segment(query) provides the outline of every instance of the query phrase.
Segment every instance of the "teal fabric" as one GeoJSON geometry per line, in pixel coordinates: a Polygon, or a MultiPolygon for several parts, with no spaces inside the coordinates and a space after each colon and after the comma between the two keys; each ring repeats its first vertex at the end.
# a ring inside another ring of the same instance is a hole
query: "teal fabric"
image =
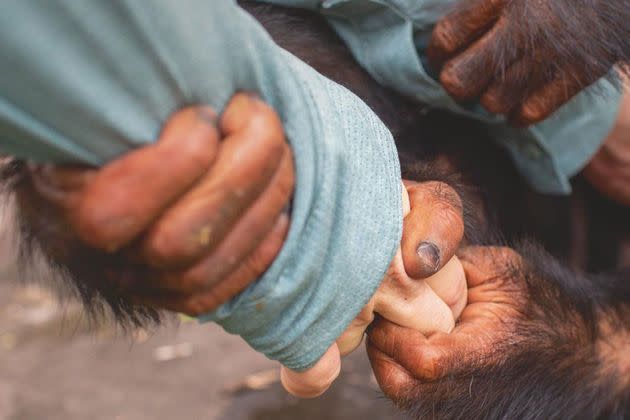
{"type": "Polygon", "coordinates": [[[280,5],[306,8],[324,15],[351,50],[356,59],[378,81],[430,106],[450,110],[486,122],[494,139],[508,150],[519,170],[534,188],[543,193],[566,194],[571,191],[569,178],[577,173],[589,160],[611,129],[617,115],[621,93],[609,82],[604,79],[566,104],[548,120],[526,129],[514,128],[507,124],[502,117],[488,114],[480,105],[461,106],[449,97],[432,75],[427,71],[423,52],[435,23],[458,0],[259,0],[280,5]]]}
{"type": "MultiPolygon", "coordinates": [[[[156,138],[162,124],[173,111],[192,103],[208,103],[221,110],[231,95],[239,90],[255,90],[279,112],[295,154],[297,181],[290,232],[285,246],[267,273],[237,298],[202,319],[215,320],[231,332],[241,335],[256,349],[296,370],[311,366],[342,331],[376,289],[400,240],[401,230],[399,167],[391,136],[375,115],[356,97],[273,44],[262,28],[229,0],[119,0],[115,2],[59,0],[52,2],[25,0],[5,0],[0,15],[0,146],[5,153],[40,161],[102,163],[156,138]]],[[[568,180],[590,157],[612,125],[620,98],[605,81],[599,82],[600,95],[581,95],[545,122],[523,131],[511,128],[499,117],[488,115],[478,106],[462,107],[453,102],[423,66],[423,49],[434,23],[454,0],[269,0],[275,3],[309,8],[325,15],[353,52],[358,61],[381,82],[423,102],[486,121],[495,138],[509,150],[520,170],[540,192],[567,193],[570,189],[568,180]]]]}
{"type": "Polygon", "coordinates": [[[5,0],[0,15],[0,143],[4,152],[35,160],[100,164],[157,138],[162,123],[178,108],[195,103],[210,104],[220,111],[231,96],[239,90],[257,91],[280,115],[295,156],[296,184],[290,231],[281,252],[265,275],[232,301],[202,319],[218,321],[227,331],[239,334],[257,350],[293,369],[304,369],[316,362],[367,302],[379,284],[400,242],[402,223],[400,169],[391,133],[366,105],[346,89],[325,78],[273,43],[263,29],[231,0],[120,0],[113,2],[94,0],[63,0],[51,1],[5,0]]]}

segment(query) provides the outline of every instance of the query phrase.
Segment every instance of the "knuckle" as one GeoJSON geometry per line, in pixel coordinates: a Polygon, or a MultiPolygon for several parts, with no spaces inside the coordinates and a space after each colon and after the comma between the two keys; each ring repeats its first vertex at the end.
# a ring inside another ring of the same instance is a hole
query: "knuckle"
{"type": "Polygon", "coordinates": [[[206,278],[203,273],[197,270],[193,269],[192,270],[188,270],[174,277],[172,283],[176,285],[180,292],[187,293],[193,293],[200,290],[204,289],[206,286],[206,278]]]}
{"type": "Polygon", "coordinates": [[[190,251],[182,241],[182,234],[176,229],[169,229],[158,227],[158,229],[150,234],[144,245],[144,253],[150,265],[155,265],[159,267],[167,267],[172,264],[175,265],[181,260],[186,258],[190,251]]]}
{"type": "Polygon", "coordinates": [[[427,381],[432,381],[440,378],[444,369],[444,361],[441,352],[431,347],[422,347],[418,352],[417,374],[420,379],[427,381]]]}
{"type": "Polygon", "coordinates": [[[456,99],[462,100],[468,98],[468,89],[461,74],[460,73],[456,64],[457,58],[446,63],[439,78],[442,85],[449,94],[456,99]]]}
{"type": "Polygon", "coordinates": [[[456,51],[458,45],[456,37],[454,35],[453,25],[449,19],[446,18],[439,21],[435,27],[432,36],[432,46],[444,54],[450,54],[456,51]]]}
{"type": "Polygon", "coordinates": [[[293,169],[292,165],[284,165],[280,169],[280,171],[277,175],[277,179],[270,191],[274,194],[278,201],[284,203],[289,199],[293,192],[295,184],[294,173],[293,169]]]}
{"type": "Polygon", "coordinates": [[[400,267],[396,266],[397,267],[390,267],[386,274],[387,283],[391,284],[398,288],[402,288],[404,291],[410,284],[410,280],[404,267],[400,267]]]}
{"type": "Polygon", "coordinates": [[[463,212],[463,204],[460,196],[454,188],[445,182],[437,181],[429,181],[413,187],[418,191],[418,190],[422,193],[427,193],[435,205],[441,206],[443,210],[453,215],[457,215],[461,219],[463,212]]]}
{"type": "Polygon", "coordinates": [[[508,110],[506,104],[502,101],[497,93],[493,91],[494,92],[488,93],[483,95],[480,101],[481,105],[488,111],[495,114],[503,114],[509,111],[508,110]]]}
{"type": "Polygon", "coordinates": [[[248,129],[257,133],[260,135],[261,139],[263,139],[271,145],[280,145],[284,144],[284,133],[282,125],[278,116],[274,110],[268,105],[260,101],[248,117],[248,129]]]}
{"type": "Polygon", "coordinates": [[[246,261],[244,263],[246,272],[250,273],[250,277],[256,278],[262,274],[269,266],[275,257],[276,253],[274,249],[267,249],[271,247],[262,246],[258,249],[254,251],[254,253],[247,257],[246,261]]]}
{"type": "Polygon", "coordinates": [[[211,164],[215,157],[216,150],[219,144],[218,140],[219,136],[218,132],[215,128],[211,128],[206,135],[200,136],[190,136],[186,141],[178,142],[178,155],[176,156],[179,161],[185,162],[192,167],[200,167],[201,169],[205,169],[211,164]]]}
{"type": "Polygon", "coordinates": [[[525,104],[522,108],[520,114],[520,119],[527,123],[532,123],[537,122],[542,120],[546,117],[547,111],[547,107],[543,104],[537,101],[525,104]]]}
{"type": "Polygon", "coordinates": [[[107,208],[102,208],[97,211],[91,211],[84,206],[80,206],[75,217],[71,217],[71,223],[77,236],[93,247],[111,252],[116,251],[121,245],[119,236],[137,223],[136,219],[132,216],[112,218],[110,213],[107,208]]]}
{"type": "Polygon", "coordinates": [[[440,223],[442,227],[446,228],[446,231],[452,235],[451,237],[458,241],[460,240],[464,230],[464,222],[462,212],[455,210],[452,206],[448,205],[443,205],[438,207],[439,211],[437,213],[437,219],[440,223]]]}

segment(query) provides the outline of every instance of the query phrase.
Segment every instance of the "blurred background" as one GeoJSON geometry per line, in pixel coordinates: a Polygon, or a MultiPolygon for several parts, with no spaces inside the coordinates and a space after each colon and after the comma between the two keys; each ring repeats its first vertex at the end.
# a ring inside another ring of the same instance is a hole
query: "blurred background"
{"type": "Polygon", "coordinates": [[[136,330],[124,334],[112,324],[97,326],[90,325],[78,304],[70,300],[60,303],[47,288],[33,284],[18,284],[15,260],[15,240],[4,227],[0,235],[0,420],[45,419],[49,420],[102,419],[128,420],[191,419],[260,420],[361,419],[397,419],[396,409],[379,392],[363,347],[344,360],[342,375],[326,395],[314,400],[299,400],[287,395],[279,384],[278,365],[253,351],[238,337],[228,335],[218,326],[176,318],[167,326],[156,331],[136,330]]]}

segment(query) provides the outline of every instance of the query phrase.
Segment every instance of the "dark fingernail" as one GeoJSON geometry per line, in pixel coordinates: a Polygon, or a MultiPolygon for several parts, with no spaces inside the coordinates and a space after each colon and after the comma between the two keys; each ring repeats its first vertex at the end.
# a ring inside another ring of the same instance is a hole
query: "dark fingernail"
{"type": "Polygon", "coordinates": [[[417,253],[423,266],[423,271],[428,274],[432,274],[438,271],[441,259],[439,248],[434,244],[430,242],[421,242],[417,249],[417,253]]]}

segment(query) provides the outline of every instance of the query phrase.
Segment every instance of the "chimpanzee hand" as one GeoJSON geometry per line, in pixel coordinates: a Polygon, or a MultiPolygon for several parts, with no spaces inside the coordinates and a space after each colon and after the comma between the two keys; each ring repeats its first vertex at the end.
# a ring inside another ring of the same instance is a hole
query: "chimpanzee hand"
{"type": "Polygon", "coordinates": [[[427,335],[382,319],[377,320],[368,332],[368,354],[380,387],[387,396],[419,418],[615,418],[608,410],[624,411],[623,404],[616,403],[629,393],[627,347],[629,343],[627,277],[587,279],[562,268],[549,256],[534,248],[523,248],[525,257],[510,248],[488,247],[468,247],[459,253],[468,280],[468,303],[462,313],[458,324],[450,334],[439,332],[427,335]]]}
{"type": "Polygon", "coordinates": [[[390,266],[380,287],[362,311],[314,367],[303,372],[298,372],[282,367],[281,378],[285,389],[296,396],[307,398],[316,397],[327,390],[339,373],[341,365],[340,357],[351,352],[360,345],[364,332],[377,314],[395,323],[426,334],[438,331],[450,332],[466,303],[466,282],[461,264],[454,253],[462,239],[464,228],[461,202],[457,193],[448,185],[440,182],[405,182],[403,200],[405,212],[402,243],[390,266]]]}
{"type": "MultiPolygon", "coordinates": [[[[292,154],[285,140],[281,123],[273,110],[261,101],[247,94],[236,94],[218,121],[212,109],[200,106],[187,108],[178,112],[168,121],[157,143],[128,153],[99,169],[41,166],[33,168],[32,178],[34,193],[44,197],[44,202],[56,208],[59,223],[67,225],[69,232],[98,254],[105,255],[102,268],[94,265],[84,277],[98,275],[99,269],[108,272],[108,283],[95,286],[106,297],[115,290],[119,298],[141,305],[196,315],[210,311],[237,294],[265,271],[281,248],[289,223],[286,209],[292,193],[294,181],[292,154]]],[[[58,238],[39,238],[51,259],[68,266],[72,275],[73,260],[82,253],[71,250],[58,238]]],[[[27,211],[33,194],[22,192],[17,195],[21,207],[27,211]]]]}
{"type": "Polygon", "coordinates": [[[440,81],[449,94],[459,101],[466,101],[480,98],[481,104],[491,112],[506,115],[517,125],[527,125],[543,120],[583,89],[608,73],[617,62],[628,60],[630,56],[630,26],[626,23],[630,17],[630,3],[626,0],[461,0],[453,11],[436,24],[427,52],[434,65],[441,66],[440,81]]]}
{"type": "Polygon", "coordinates": [[[460,322],[450,334],[437,332],[429,335],[402,327],[383,319],[376,321],[368,336],[368,353],[379,384],[386,395],[397,401],[413,398],[418,391],[417,385],[466,371],[478,363],[501,363],[501,346],[518,336],[515,330],[522,312],[522,307],[527,303],[525,292],[515,280],[509,278],[511,267],[519,263],[519,255],[507,248],[480,248],[469,249],[460,256],[468,281],[468,304],[461,315],[460,322]]]}

